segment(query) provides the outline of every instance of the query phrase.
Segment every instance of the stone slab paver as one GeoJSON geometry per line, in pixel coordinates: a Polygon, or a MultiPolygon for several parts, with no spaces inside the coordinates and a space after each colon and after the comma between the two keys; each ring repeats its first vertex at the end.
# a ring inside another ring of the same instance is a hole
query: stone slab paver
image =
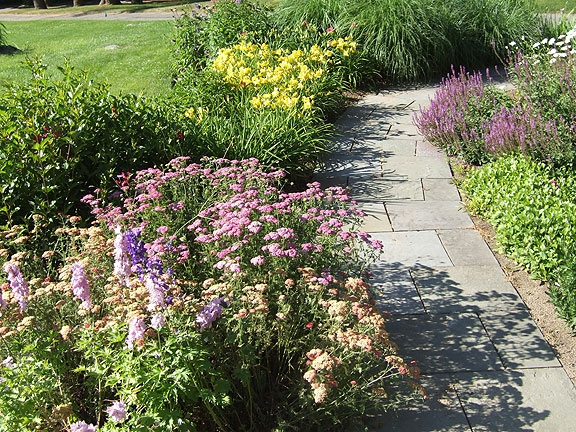
{"type": "Polygon", "coordinates": [[[402,123],[394,122],[390,131],[387,135],[391,138],[401,138],[405,139],[412,138],[416,138],[421,136],[417,126],[411,123],[402,123]]]}
{"type": "Polygon", "coordinates": [[[372,233],[379,232],[390,232],[393,230],[383,203],[376,203],[363,203],[362,208],[366,215],[360,228],[363,231],[372,233]]]}
{"type": "Polygon", "coordinates": [[[514,288],[506,279],[499,266],[457,266],[441,268],[436,268],[421,266],[416,266],[411,271],[418,290],[427,311],[431,313],[446,313],[468,311],[500,310],[515,311],[526,307],[514,288]]]}
{"type": "Polygon", "coordinates": [[[418,141],[414,139],[382,139],[378,141],[381,147],[385,157],[397,156],[414,157],[416,154],[416,150],[418,141]]]}
{"type": "Polygon", "coordinates": [[[373,278],[370,281],[370,285],[375,297],[376,305],[381,312],[389,312],[392,316],[410,314],[424,314],[425,312],[422,302],[411,275],[408,269],[387,270],[385,269],[372,269],[373,278]]]}
{"type": "Polygon", "coordinates": [[[554,432],[573,432],[576,428],[576,392],[572,383],[563,368],[536,368],[527,370],[472,373],[457,375],[457,390],[464,409],[474,432],[515,431],[554,432]]]}
{"type": "Polygon", "coordinates": [[[386,323],[392,339],[399,347],[399,354],[407,360],[417,359],[424,373],[421,382],[431,396],[399,410],[371,420],[368,430],[413,432],[432,431],[576,431],[576,391],[515,290],[506,278],[496,259],[463,207],[447,158],[441,150],[422,138],[414,121],[414,113],[429,103],[434,87],[386,91],[363,98],[355,107],[351,107],[337,123],[343,135],[337,140],[339,149],[332,153],[337,161],[321,174],[326,181],[346,186],[369,215],[362,228],[383,242],[383,253],[380,261],[371,268],[374,277],[371,282],[377,308],[392,314],[386,323]]]}
{"type": "Polygon", "coordinates": [[[446,156],[442,150],[427,141],[423,139],[417,140],[416,152],[416,156],[423,157],[434,157],[446,160],[446,156]]]}
{"type": "Polygon", "coordinates": [[[359,202],[365,202],[399,200],[424,201],[424,196],[421,181],[417,180],[409,180],[405,178],[396,178],[392,176],[386,176],[378,178],[358,178],[354,176],[349,176],[349,184],[352,198],[359,202]]]}
{"type": "Polygon", "coordinates": [[[373,238],[381,240],[383,244],[382,255],[380,261],[373,266],[376,269],[388,269],[409,268],[418,265],[432,267],[441,267],[452,266],[451,261],[441,243],[440,239],[435,231],[414,231],[408,232],[371,233],[373,238]]]}
{"type": "Polygon", "coordinates": [[[456,186],[451,179],[443,178],[438,179],[436,178],[423,178],[422,183],[424,194],[424,199],[427,201],[461,201],[460,194],[456,186]]]}
{"type": "Polygon", "coordinates": [[[397,175],[405,176],[410,179],[431,178],[445,178],[452,179],[452,175],[451,171],[444,160],[439,158],[397,156],[386,158],[384,165],[385,169],[394,173],[397,175]]]}
{"type": "Polygon", "coordinates": [[[415,360],[420,367],[423,374],[432,374],[471,371],[502,370],[503,366],[498,354],[485,331],[481,321],[475,313],[461,313],[459,314],[433,314],[394,316],[387,322],[387,329],[393,336],[393,340],[398,344],[400,356],[409,361],[415,360]]]}
{"type": "Polygon", "coordinates": [[[493,311],[479,311],[480,318],[491,340],[499,354],[506,368],[530,368],[557,367],[561,366],[553,351],[534,322],[526,309],[514,309],[516,310],[493,311]]]}
{"type": "Polygon", "coordinates": [[[455,229],[474,228],[473,223],[468,214],[463,209],[461,202],[424,201],[391,201],[386,203],[386,207],[395,231],[408,231],[423,230],[446,229],[455,229]]]}
{"type": "Polygon", "coordinates": [[[453,230],[439,230],[438,234],[447,252],[455,266],[475,266],[479,265],[498,266],[500,265],[484,239],[476,229],[455,229],[453,230]]]}
{"type": "Polygon", "coordinates": [[[402,408],[397,412],[390,412],[371,421],[369,431],[377,432],[471,432],[465,415],[460,405],[453,378],[447,374],[429,376],[422,376],[421,383],[427,394],[427,399],[412,402],[409,407],[402,408]]]}

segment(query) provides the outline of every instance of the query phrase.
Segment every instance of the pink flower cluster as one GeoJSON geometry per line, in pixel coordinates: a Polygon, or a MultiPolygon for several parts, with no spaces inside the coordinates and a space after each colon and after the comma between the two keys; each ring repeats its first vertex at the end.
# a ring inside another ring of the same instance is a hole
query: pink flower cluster
{"type": "Polygon", "coordinates": [[[310,350],[306,355],[307,357],[307,364],[310,368],[304,375],[304,379],[309,382],[313,390],[313,396],[316,403],[323,403],[328,395],[329,388],[338,387],[338,382],[335,380],[332,372],[336,367],[341,366],[342,363],[338,357],[332,356],[327,352],[318,348],[310,350]]]}

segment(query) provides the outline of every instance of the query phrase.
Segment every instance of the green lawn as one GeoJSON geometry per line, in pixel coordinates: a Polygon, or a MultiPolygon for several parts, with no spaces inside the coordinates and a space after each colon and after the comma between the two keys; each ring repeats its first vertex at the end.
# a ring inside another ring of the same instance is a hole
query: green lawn
{"type": "Polygon", "coordinates": [[[543,12],[550,12],[552,13],[557,12],[563,9],[567,12],[574,11],[576,12],[576,0],[534,0],[539,10],[543,12]]]}
{"type": "Polygon", "coordinates": [[[167,93],[170,87],[170,44],[172,28],[172,21],[138,21],[37,20],[33,21],[5,21],[8,43],[20,49],[22,53],[11,55],[0,55],[0,84],[26,79],[29,73],[21,67],[22,61],[28,56],[41,56],[46,64],[54,68],[62,64],[65,58],[69,58],[73,66],[89,71],[92,78],[99,81],[110,81],[113,92],[128,92],[155,95],[167,93]]]}

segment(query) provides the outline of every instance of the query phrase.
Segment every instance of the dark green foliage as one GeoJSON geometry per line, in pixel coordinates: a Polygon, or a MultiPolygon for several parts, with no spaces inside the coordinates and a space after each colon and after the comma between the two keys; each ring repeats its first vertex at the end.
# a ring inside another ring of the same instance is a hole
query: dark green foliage
{"type": "Polygon", "coordinates": [[[33,79],[25,84],[9,86],[0,96],[0,218],[0,225],[29,219],[31,214],[40,214],[51,220],[59,213],[79,212],[79,199],[94,187],[110,188],[117,174],[167,161],[180,143],[176,128],[163,108],[135,95],[116,96],[111,94],[106,86],[91,82],[84,73],[78,73],[69,65],[59,68],[61,78],[50,79],[46,72],[47,67],[36,60],[28,63],[33,79]]]}

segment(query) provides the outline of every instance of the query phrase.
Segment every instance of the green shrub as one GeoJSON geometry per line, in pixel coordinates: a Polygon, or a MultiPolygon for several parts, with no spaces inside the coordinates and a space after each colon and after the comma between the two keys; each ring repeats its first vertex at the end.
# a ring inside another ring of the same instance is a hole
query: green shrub
{"type": "Polygon", "coordinates": [[[551,279],[550,284],[549,293],[558,313],[559,316],[566,321],[567,325],[576,333],[576,260],[574,257],[576,250],[576,244],[566,244],[566,250],[567,262],[561,266],[551,279]]]}
{"type": "Polygon", "coordinates": [[[576,287],[575,278],[576,272],[575,257],[576,234],[573,228],[576,223],[576,178],[571,170],[554,170],[548,165],[520,156],[506,156],[482,167],[468,171],[462,186],[467,196],[469,210],[489,220],[495,229],[498,242],[504,252],[526,268],[534,277],[550,282],[550,294],[558,314],[576,331],[576,287]]]}
{"type": "Polygon", "coordinates": [[[77,213],[80,199],[91,187],[109,188],[120,171],[129,171],[169,160],[179,142],[176,128],[163,108],[144,99],[132,95],[116,96],[111,94],[106,86],[89,81],[85,73],[78,73],[68,64],[60,68],[60,78],[48,78],[46,66],[37,61],[31,61],[28,65],[33,75],[32,80],[24,84],[9,86],[0,96],[0,132],[2,144],[0,151],[0,225],[28,221],[31,214],[39,214],[51,220],[57,219],[57,214],[77,213]]]}
{"type": "Polygon", "coordinates": [[[471,211],[488,219],[494,227],[498,242],[504,252],[526,267],[534,277],[549,280],[557,268],[567,263],[566,245],[573,245],[576,240],[576,236],[573,227],[576,222],[576,179],[569,171],[555,170],[543,163],[534,161],[522,156],[507,156],[499,159],[479,169],[473,169],[468,172],[462,186],[468,198],[468,207],[471,211]]]}

